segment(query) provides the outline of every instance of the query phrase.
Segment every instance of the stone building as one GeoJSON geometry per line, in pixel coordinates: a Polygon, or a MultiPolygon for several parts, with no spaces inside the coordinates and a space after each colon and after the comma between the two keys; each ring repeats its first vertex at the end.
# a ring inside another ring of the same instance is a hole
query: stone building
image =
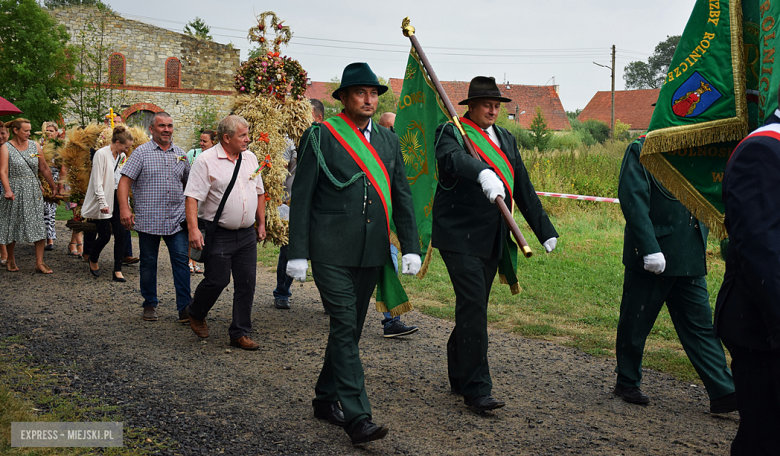
{"type": "MultiPolygon", "coordinates": [[[[116,106],[111,106],[128,123],[148,127],[153,113],[163,111],[168,112],[174,120],[174,142],[187,151],[197,140],[195,125],[196,116],[213,111],[220,119],[228,114],[233,95],[233,74],[240,64],[240,51],[230,46],[199,39],[137,21],[125,19],[111,12],[87,7],[66,7],[50,11],[56,20],[67,28],[72,42],[82,34],[101,34],[101,29],[97,24],[103,23],[102,39],[109,44],[111,52],[108,56],[106,80],[116,84],[113,95],[116,106]]],[[[76,123],[77,119],[65,117],[65,124],[76,123]]]]}

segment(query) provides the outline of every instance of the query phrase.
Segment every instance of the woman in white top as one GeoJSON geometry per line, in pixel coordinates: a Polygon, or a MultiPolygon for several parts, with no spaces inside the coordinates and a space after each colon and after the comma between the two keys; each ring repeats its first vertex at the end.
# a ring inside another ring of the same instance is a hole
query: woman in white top
{"type": "Polygon", "coordinates": [[[117,183],[115,175],[124,163],[126,159],[126,153],[132,145],[134,139],[126,126],[121,125],[114,128],[111,144],[98,150],[93,157],[93,165],[89,183],[82,210],[82,215],[86,218],[93,219],[96,225],[98,235],[89,257],[89,263],[90,273],[96,277],[101,276],[98,263],[100,254],[109,241],[113,226],[114,238],[114,270],[112,280],[118,282],[127,282],[121,273],[123,256],[125,231],[121,224],[115,190],[117,183]]]}

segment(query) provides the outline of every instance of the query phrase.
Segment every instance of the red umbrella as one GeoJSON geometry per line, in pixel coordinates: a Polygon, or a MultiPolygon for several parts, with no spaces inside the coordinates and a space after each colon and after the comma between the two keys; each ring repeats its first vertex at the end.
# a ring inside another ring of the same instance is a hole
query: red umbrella
{"type": "Polygon", "coordinates": [[[0,96],[0,116],[4,115],[19,114],[23,112],[15,106],[4,98],[0,96]]]}

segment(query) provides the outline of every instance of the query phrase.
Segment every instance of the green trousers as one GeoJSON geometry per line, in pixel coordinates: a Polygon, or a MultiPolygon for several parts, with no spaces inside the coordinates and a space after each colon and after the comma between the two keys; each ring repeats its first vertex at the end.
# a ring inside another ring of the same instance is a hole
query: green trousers
{"type": "Polygon", "coordinates": [[[355,268],[338,266],[312,261],[312,275],[322,298],[324,308],[330,318],[330,327],[327,346],[322,369],[315,387],[315,400],[326,402],[340,402],[347,424],[345,428],[349,433],[357,423],[365,418],[371,418],[371,410],[365,387],[364,373],[359,354],[359,343],[369,303],[379,276],[380,268],[355,268]]]}
{"type": "Polygon", "coordinates": [[[711,399],[716,399],[734,392],[734,383],[720,342],[713,334],[712,314],[705,277],[667,277],[641,273],[626,269],[616,341],[617,369],[617,385],[625,388],[640,386],[642,375],[642,359],[645,342],[656,320],[661,308],[665,302],[682,346],[705,386],[711,399]]]}

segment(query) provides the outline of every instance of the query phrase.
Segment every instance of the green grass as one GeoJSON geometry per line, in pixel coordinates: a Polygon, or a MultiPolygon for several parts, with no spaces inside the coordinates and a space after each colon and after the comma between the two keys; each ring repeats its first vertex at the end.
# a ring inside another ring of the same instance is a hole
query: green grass
{"type": "Polygon", "coordinates": [[[84,396],[78,393],[54,393],[54,389],[68,381],[62,370],[70,369],[76,372],[77,365],[58,369],[47,366],[34,366],[29,356],[18,356],[17,350],[23,349],[24,341],[21,336],[11,336],[0,341],[0,454],[24,456],[45,455],[85,455],[89,454],[118,455],[147,455],[170,448],[173,442],[158,437],[154,429],[124,427],[123,435],[123,448],[11,448],[11,422],[125,421],[122,416],[118,407],[106,403],[103,399],[84,396]]]}

